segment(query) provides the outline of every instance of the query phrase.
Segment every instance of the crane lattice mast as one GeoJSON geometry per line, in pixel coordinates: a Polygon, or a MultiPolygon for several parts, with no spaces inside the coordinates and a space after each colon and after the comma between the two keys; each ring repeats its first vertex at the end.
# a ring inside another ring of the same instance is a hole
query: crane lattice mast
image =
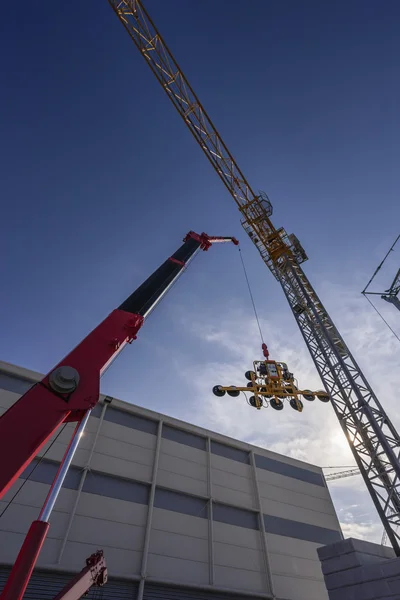
{"type": "Polygon", "coordinates": [[[288,235],[283,228],[276,229],[271,221],[272,207],[266,194],[253,191],[145,9],[140,0],[108,0],[116,14],[196,140],[235,201],[242,215],[242,225],[258,249],[263,260],[281,285],[322,381],[331,398],[333,407],[388,536],[398,556],[400,556],[400,537],[395,528],[400,522],[400,466],[399,462],[400,438],[394,427],[302,269],[301,264],[308,258],[294,234],[288,235]]]}

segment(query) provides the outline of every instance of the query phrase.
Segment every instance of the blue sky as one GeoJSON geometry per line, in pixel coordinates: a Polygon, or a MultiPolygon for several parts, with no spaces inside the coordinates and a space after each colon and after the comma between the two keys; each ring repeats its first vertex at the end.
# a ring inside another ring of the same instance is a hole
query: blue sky
{"type": "MultiPolygon", "coordinates": [[[[73,6],[43,0],[20,7],[5,5],[1,24],[3,88],[0,97],[2,159],[0,232],[2,293],[0,297],[0,358],[45,373],[177,248],[188,229],[239,237],[270,350],[290,354],[307,376],[319,383],[280,289],[241,230],[235,205],[179,118],[105,0],[73,6]]],[[[274,223],[296,233],[310,257],[306,271],[338,325],[360,350],[356,355],[371,379],[381,386],[377,371],[395,351],[390,337],[359,293],[399,231],[398,170],[400,129],[398,61],[400,46],[397,28],[400,8],[398,1],[339,0],[334,3],[292,0],[253,2],[198,0],[184,3],[147,0],[146,6],[253,188],[267,191],[274,205],[274,223]]],[[[270,446],[268,418],[262,421],[263,438],[255,436],[254,414],[240,431],[211,403],[206,391],[235,368],[238,378],[259,345],[237,249],[220,245],[198,258],[144,327],[139,338],[110,369],[102,383],[103,392],[185,419],[270,446]],[[240,361],[224,343],[228,338],[242,351],[240,361]]],[[[283,451],[321,464],[320,448],[304,457],[286,430],[281,433],[293,441],[283,451]]],[[[394,307],[379,306],[395,328],[400,326],[394,307]]],[[[395,255],[386,272],[389,285],[399,262],[395,255]]],[[[318,407],[317,419],[324,419],[329,407],[318,407]]],[[[306,439],[313,435],[307,426],[306,439]]]]}

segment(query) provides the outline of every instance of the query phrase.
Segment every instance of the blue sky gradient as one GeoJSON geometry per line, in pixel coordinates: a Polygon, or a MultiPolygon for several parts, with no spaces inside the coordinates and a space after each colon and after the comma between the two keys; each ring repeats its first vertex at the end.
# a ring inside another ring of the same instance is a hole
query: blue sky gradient
{"type": "MultiPolygon", "coordinates": [[[[10,3],[3,7],[1,24],[3,89],[0,98],[2,160],[0,242],[1,249],[0,358],[45,373],[177,248],[188,229],[239,237],[261,318],[275,330],[281,329],[291,349],[304,350],[303,342],[279,288],[240,228],[238,211],[105,0],[71,5],[44,0],[20,6],[10,3]]],[[[366,307],[359,292],[398,233],[400,211],[399,190],[400,84],[398,75],[400,3],[395,0],[339,0],[332,2],[285,0],[254,2],[195,0],[186,3],[147,0],[147,8],[253,188],[266,190],[274,205],[274,223],[296,233],[311,259],[304,268],[340,327],[357,320],[366,307]]],[[[189,370],[201,378],[205,363],[231,360],[227,349],[193,334],[191,323],[195,320],[211,326],[228,314],[241,314],[242,324],[253,321],[252,311],[236,248],[222,245],[199,257],[144,327],[139,338],[110,369],[102,383],[103,392],[188,420],[197,415],[189,370]]],[[[255,330],[249,326],[235,343],[259,348],[255,330]]],[[[392,307],[384,307],[395,328],[399,318],[392,307]]],[[[359,362],[374,371],[360,345],[359,362]]],[[[389,285],[398,266],[398,258],[386,275],[389,285]]],[[[381,331],[381,324],[375,320],[372,331],[381,331]]],[[[206,381],[208,388],[219,381],[206,381]]]]}

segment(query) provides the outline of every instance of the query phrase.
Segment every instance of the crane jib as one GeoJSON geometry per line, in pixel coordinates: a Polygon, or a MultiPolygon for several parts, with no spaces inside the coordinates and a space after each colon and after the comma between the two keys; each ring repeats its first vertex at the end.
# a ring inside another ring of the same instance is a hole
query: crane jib
{"type": "Polygon", "coordinates": [[[353,356],[301,267],[307,256],[299,241],[293,234],[288,235],[283,228],[276,229],[270,219],[272,212],[262,193],[256,195],[228,149],[141,2],[137,0],[108,0],[114,11],[215,170],[233,198],[241,213],[243,227],[258,249],[262,258],[281,285],[326,391],[330,394],[333,408],[349,444],[355,460],[396,554],[400,557],[400,535],[397,530],[400,520],[400,466],[397,458],[400,452],[400,438],[353,356]]]}

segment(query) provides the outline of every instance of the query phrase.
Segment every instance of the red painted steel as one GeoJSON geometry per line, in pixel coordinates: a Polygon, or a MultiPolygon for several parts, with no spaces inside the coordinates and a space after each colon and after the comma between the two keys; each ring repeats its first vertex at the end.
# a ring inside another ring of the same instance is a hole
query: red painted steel
{"type": "Polygon", "coordinates": [[[46,522],[40,521],[34,521],[31,525],[27,535],[21,548],[16,561],[1,596],[1,600],[19,600],[23,598],[27,586],[37,559],[45,539],[50,525],[46,522]]]}
{"type": "Polygon", "coordinates": [[[100,375],[102,371],[123,344],[134,340],[144,320],[141,315],[136,315],[116,309],[99,325],[71,352],[55,367],[66,366],[75,368],[80,376],[80,382],[76,390],[70,396],[55,392],[49,385],[49,373],[4,413],[0,420],[0,456],[7,456],[7,460],[2,461],[0,472],[0,498],[4,495],[27,466],[49,439],[60,424],[67,421],[80,421],[89,408],[94,408],[99,398],[100,375]]]}

